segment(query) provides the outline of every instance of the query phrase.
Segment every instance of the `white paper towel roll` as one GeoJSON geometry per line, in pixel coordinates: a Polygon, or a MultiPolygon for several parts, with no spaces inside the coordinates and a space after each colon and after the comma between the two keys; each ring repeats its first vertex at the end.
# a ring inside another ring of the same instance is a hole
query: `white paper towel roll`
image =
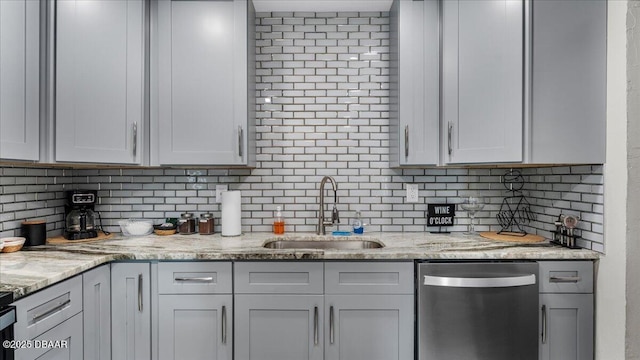
{"type": "Polygon", "coordinates": [[[226,191],[222,193],[222,206],[221,229],[222,236],[237,236],[241,235],[241,191],[226,191]]]}

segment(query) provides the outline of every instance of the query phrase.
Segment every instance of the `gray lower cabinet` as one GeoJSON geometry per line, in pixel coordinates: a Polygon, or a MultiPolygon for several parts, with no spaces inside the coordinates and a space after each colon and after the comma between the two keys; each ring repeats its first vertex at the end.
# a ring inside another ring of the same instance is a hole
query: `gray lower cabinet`
{"type": "Polygon", "coordinates": [[[414,356],[414,278],[413,262],[237,262],[235,266],[235,353],[238,360],[324,359],[365,360],[412,360],[414,356]]]}
{"type": "Polygon", "coordinates": [[[443,100],[442,115],[445,138],[444,147],[444,163],[476,163],[521,162],[523,158],[523,97],[524,85],[523,76],[524,56],[524,1],[500,0],[479,0],[475,1],[450,0],[442,2],[442,92],[443,100]]]}
{"type": "Polygon", "coordinates": [[[95,1],[61,0],[55,3],[55,160],[63,162],[83,162],[140,164],[142,158],[145,109],[144,89],[145,75],[144,67],[145,49],[145,0],[101,0],[95,1]]]}
{"type": "Polygon", "coordinates": [[[154,4],[157,15],[157,35],[152,52],[152,91],[157,91],[157,96],[152,96],[152,120],[154,127],[151,138],[154,152],[152,162],[165,165],[181,164],[208,165],[247,165],[254,161],[254,125],[255,91],[251,91],[250,82],[256,81],[248,75],[254,72],[254,59],[250,49],[254,38],[252,2],[243,0],[211,1],[160,1],[154,4]]]}
{"type": "Polygon", "coordinates": [[[150,264],[142,262],[133,262],[131,263],[112,263],[111,268],[111,300],[112,308],[111,315],[112,337],[112,345],[111,350],[113,359],[124,359],[138,360],[151,359],[151,311],[150,264]]]}
{"type": "Polygon", "coordinates": [[[413,346],[414,342],[414,299],[413,295],[325,295],[325,359],[358,360],[411,360],[414,356],[413,346]]]}
{"type": "Polygon", "coordinates": [[[200,359],[223,360],[232,360],[232,325],[233,303],[232,294],[228,295],[160,295],[158,300],[159,314],[158,326],[159,336],[158,349],[159,359],[173,359],[177,360],[186,359],[196,360],[200,359]]]}
{"type": "Polygon", "coordinates": [[[539,360],[589,360],[594,358],[594,308],[593,285],[593,263],[589,261],[540,261],[540,268],[539,325],[540,331],[539,354],[539,360]]]}
{"type": "Polygon", "coordinates": [[[83,282],[83,303],[84,359],[106,360],[111,359],[111,274],[110,265],[103,265],[82,274],[83,282]]]}
{"type": "Polygon", "coordinates": [[[15,301],[17,322],[14,326],[15,340],[33,340],[31,348],[18,349],[15,354],[15,358],[19,360],[46,359],[79,359],[83,357],[83,325],[82,276],[77,276],[46,288],[40,291],[15,301]]]}
{"type": "Polygon", "coordinates": [[[40,74],[39,70],[40,2],[29,0],[14,0],[12,1],[0,1],[0,155],[0,159],[23,160],[38,160],[40,135],[39,126],[39,88],[40,74]]]}
{"type": "Polygon", "coordinates": [[[83,330],[82,332],[83,324],[82,313],[78,313],[69,319],[54,327],[34,339],[34,347],[16,351],[16,359],[60,360],[66,360],[89,359],[83,356],[83,330]]]}
{"type": "Polygon", "coordinates": [[[593,294],[540,294],[541,312],[541,338],[539,350],[541,360],[552,360],[556,359],[569,360],[584,360],[593,359],[593,294]]]}
{"type": "Polygon", "coordinates": [[[262,294],[246,295],[235,295],[235,360],[323,360],[323,295],[272,295],[262,294]]]}
{"type": "Polygon", "coordinates": [[[233,360],[233,322],[232,267],[231,262],[159,262],[158,267],[158,311],[157,318],[158,340],[158,359],[163,360],[202,359],[233,360]]]}

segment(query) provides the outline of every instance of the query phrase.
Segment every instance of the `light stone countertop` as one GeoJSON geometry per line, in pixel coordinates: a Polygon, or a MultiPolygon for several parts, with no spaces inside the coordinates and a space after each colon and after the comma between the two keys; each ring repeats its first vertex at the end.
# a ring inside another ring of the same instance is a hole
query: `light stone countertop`
{"type": "Polygon", "coordinates": [[[219,235],[186,235],[131,237],[117,236],[109,240],[65,245],[51,245],[28,248],[18,252],[0,254],[0,291],[12,291],[16,299],[104,263],[116,260],[321,260],[331,259],[340,260],[509,260],[519,259],[540,260],[594,260],[599,258],[599,253],[588,250],[574,250],[552,245],[547,242],[532,244],[509,243],[489,240],[476,236],[467,236],[459,234],[405,233],[368,233],[363,236],[338,237],[301,233],[277,236],[270,233],[249,233],[236,237],[223,237],[219,235]],[[266,249],[262,247],[265,242],[276,238],[280,240],[292,239],[313,241],[325,239],[340,240],[372,240],[382,242],[386,247],[379,249],[347,250],[320,250],[306,249],[284,250],[266,249]]]}

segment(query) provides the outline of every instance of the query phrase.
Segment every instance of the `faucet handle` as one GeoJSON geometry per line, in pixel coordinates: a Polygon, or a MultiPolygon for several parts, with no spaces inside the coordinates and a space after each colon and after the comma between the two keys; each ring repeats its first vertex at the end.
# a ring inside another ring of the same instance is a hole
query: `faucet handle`
{"type": "Polygon", "coordinates": [[[335,222],[340,223],[339,214],[339,213],[335,204],[333,205],[332,214],[332,222],[335,222]]]}

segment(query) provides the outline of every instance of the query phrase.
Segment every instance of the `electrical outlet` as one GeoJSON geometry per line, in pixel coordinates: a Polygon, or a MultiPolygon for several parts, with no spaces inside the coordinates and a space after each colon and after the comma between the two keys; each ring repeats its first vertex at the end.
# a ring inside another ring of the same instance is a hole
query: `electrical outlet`
{"type": "Polygon", "coordinates": [[[409,203],[414,203],[418,202],[418,184],[407,184],[406,191],[406,201],[409,203]]]}
{"type": "Polygon", "coordinates": [[[216,203],[221,203],[222,199],[221,197],[221,193],[225,191],[228,191],[228,185],[216,185],[216,203]]]}

